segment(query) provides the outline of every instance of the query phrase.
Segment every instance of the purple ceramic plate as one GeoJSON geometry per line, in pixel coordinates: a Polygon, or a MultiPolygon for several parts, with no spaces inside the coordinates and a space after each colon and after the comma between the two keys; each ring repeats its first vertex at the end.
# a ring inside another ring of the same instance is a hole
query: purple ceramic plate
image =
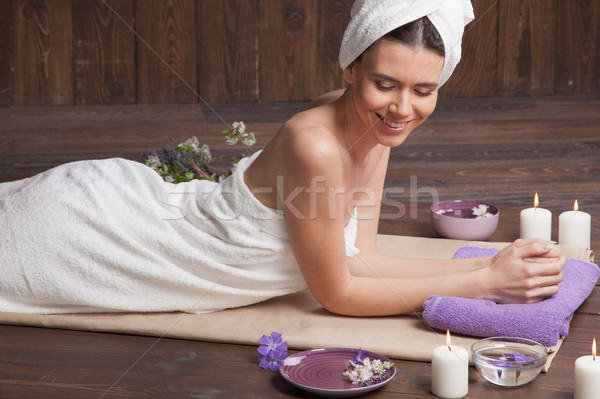
{"type": "MultiPolygon", "coordinates": [[[[348,397],[357,396],[379,388],[388,383],[394,376],[396,372],[395,366],[387,371],[384,381],[368,386],[357,385],[345,380],[342,374],[345,370],[347,361],[357,354],[358,349],[342,348],[324,348],[299,352],[288,357],[284,361],[279,370],[284,379],[299,388],[321,396],[336,397],[348,397]]],[[[373,352],[365,351],[365,356],[372,360],[379,359],[383,362],[390,360],[386,357],[373,352]]]]}

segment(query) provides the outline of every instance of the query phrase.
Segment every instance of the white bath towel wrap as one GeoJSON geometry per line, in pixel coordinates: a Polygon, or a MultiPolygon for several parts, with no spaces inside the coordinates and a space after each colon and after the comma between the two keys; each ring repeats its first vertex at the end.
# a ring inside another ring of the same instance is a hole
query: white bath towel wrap
{"type": "Polygon", "coordinates": [[[474,19],[473,9],[469,0],[356,0],[351,11],[351,19],[344,34],[341,44],[339,56],[340,67],[345,68],[377,40],[393,30],[408,23],[425,16],[432,22],[444,42],[445,52],[444,66],[440,78],[439,85],[441,86],[448,80],[461,58],[461,48],[464,26],[474,19]]]}
{"type": "MultiPolygon", "coordinates": [[[[0,184],[0,311],[20,313],[122,312],[159,312],[170,311],[203,312],[242,306],[305,289],[306,285],[290,247],[282,212],[266,207],[254,197],[243,181],[244,171],[257,155],[241,160],[232,176],[220,183],[197,180],[176,185],[164,182],[158,174],[144,164],[119,158],[69,163],[28,179],[0,184]]],[[[356,219],[352,218],[346,229],[348,255],[355,254],[356,219]]]]}

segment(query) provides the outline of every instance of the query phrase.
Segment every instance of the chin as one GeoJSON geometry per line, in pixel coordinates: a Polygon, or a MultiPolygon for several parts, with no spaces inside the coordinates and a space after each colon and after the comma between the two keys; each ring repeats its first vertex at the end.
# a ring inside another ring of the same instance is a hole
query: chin
{"type": "Polygon", "coordinates": [[[400,135],[389,135],[391,134],[381,135],[378,139],[378,141],[381,145],[392,148],[399,146],[405,142],[409,135],[409,133],[404,133],[400,135]]]}

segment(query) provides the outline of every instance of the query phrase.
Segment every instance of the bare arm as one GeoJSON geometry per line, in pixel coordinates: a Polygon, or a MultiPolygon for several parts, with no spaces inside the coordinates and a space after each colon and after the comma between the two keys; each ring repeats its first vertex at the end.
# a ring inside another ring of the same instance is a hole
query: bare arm
{"type": "MultiPolygon", "coordinates": [[[[423,302],[432,295],[493,299],[499,302],[531,302],[555,293],[562,276],[563,258],[550,258],[557,250],[544,247],[540,243],[527,241],[512,245],[494,259],[446,260],[404,259],[378,254],[375,246],[379,207],[360,207],[367,220],[360,220],[357,245],[362,252],[354,258],[346,258],[343,229],[349,212],[344,195],[330,195],[344,187],[344,171],[340,151],[337,145],[305,131],[291,138],[285,147],[291,149],[278,167],[284,177],[284,197],[294,199],[285,206],[286,225],[291,246],[310,291],[323,306],[334,313],[360,316],[401,314],[421,310],[423,302]],[[550,256],[545,262],[526,261],[540,256],[550,256]]],[[[371,180],[373,189],[378,191],[384,178],[375,173],[376,178],[371,180]]]]}

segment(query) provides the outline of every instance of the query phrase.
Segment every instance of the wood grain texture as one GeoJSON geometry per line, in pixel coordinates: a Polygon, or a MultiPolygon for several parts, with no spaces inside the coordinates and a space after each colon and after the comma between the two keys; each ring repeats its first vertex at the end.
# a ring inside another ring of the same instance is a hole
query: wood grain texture
{"type": "Polygon", "coordinates": [[[196,0],[135,0],[135,7],[137,40],[137,82],[138,102],[143,104],[192,103],[197,102],[196,21],[196,0]]]}
{"type": "Polygon", "coordinates": [[[312,67],[312,71],[315,76],[315,87],[313,93],[317,95],[341,88],[345,87],[342,70],[340,67],[338,57],[341,41],[345,28],[349,21],[350,10],[352,5],[352,1],[343,0],[318,1],[318,40],[316,46],[316,63],[312,67]]]}
{"type": "MultiPolygon", "coordinates": [[[[509,241],[518,237],[519,210],[531,206],[533,192],[540,191],[542,205],[554,212],[554,239],[556,235],[558,214],[570,207],[575,196],[582,198],[581,206],[592,215],[592,248],[600,249],[600,139],[597,128],[600,123],[600,95],[590,96],[552,96],[513,98],[441,99],[433,116],[397,148],[392,150],[386,183],[386,189],[397,188],[390,198],[396,202],[382,209],[394,217],[380,220],[380,234],[435,236],[430,223],[429,206],[435,194],[441,199],[468,198],[485,199],[500,207],[501,213],[498,229],[492,237],[493,241],[509,241]],[[398,217],[398,204],[405,206],[402,218],[398,217]]],[[[19,399],[126,399],[211,397],[231,399],[249,399],[310,398],[314,396],[290,386],[279,374],[257,368],[257,347],[183,340],[2,325],[0,331],[0,397],[19,399]]],[[[264,147],[283,121],[304,108],[305,102],[217,105],[211,112],[200,105],[53,107],[16,107],[0,109],[0,181],[39,173],[57,164],[73,160],[119,156],[138,160],[142,151],[165,144],[171,135],[178,141],[194,135],[208,144],[220,160],[229,162],[232,153],[218,133],[223,127],[222,119],[238,118],[247,122],[248,128],[257,132],[258,148],[264,147]]],[[[574,360],[588,351],[600,324],[600,285],[575,313],[570,331],[549,371],[525,386],[508,389],[487,384],[474,368],[470,369],[469,398],[536,399],[572,398],[574,360]]],[[[397,375],[387,386],[368,395],[372,399],[401,399],[430,398],[431,368],[430,363],[395,360],[397,375]]]]}
{"type": "Polygon", "coordinates": [[[475,16],[475,20],[465,27],[465,32],[463,36],[463,47],[462,59],[451,78],[440,90],[440,98],[477,97],[484,97],[495,96],[497,92],[498,38],[498,0],[472,0],[475,16]]]}
{"type": "MultiPolygon", "coordinates": [[[[120,0],[93,0],[6,0],[0,14],[0,107],[11,106],[121,104],[181,104],[198,102],[200,97],[209,103],[304,101],[345,85],[337,59],[340,41],[354,0],[120,0]],[[138,36],[128,31],[127,24],[136,29],[138,36]],[[111,15],[108,5],[116,11],[111,15]]],[[[452,77],[440,91],[441,98],[567,94],[571,95],[600,93],[600,3],[594,0],[472,0],[477,19],[467,27],[463,44],[463,59],[452,77]]]]}
{"type": "Polygon", "coordinates": [[[506,0],[499,2],[498,94],[505,96],[549,95],[554,93],[554,79],[556,55],[556,17],[557,0],[506,0]]]}
{"type": "Polygon", "coordinates": [[[73,56],[71,0],[12,0],[13,20],[15,29],[13,50],[14,58],[14,105],[73,105],[73,56]]]}
{"type": "Polygon", "coordinates": [[[258,0],[205,0],[198,3],[198,90],[201,98],[210,103],[258,101],[258,49],[257,34],[258,0]]]}
{"type": "Polygon", "coordinates": [[[573,94],[578,93],[585,94],[600,93],[600,2],[593,0],[563,0],[558,2],[557,51],[556,94],[573,94]]]}
{"type": "Polygon", "coordinates": [[[6,107],[12,105],[12,64],[13,60],[12,55],[13,36],[12,21],[13,20],[11,7],[13,6],[13,2],[6,2],[0,9],[0,107],[6,107]]]}
{"type": "Polygon", "coordinates": [[[315,97],[318,91],[315,76],[315,66],[318,61],[315,43],[319,41],[317,11],[319,7],[317,0],[261,0],[259,18],[259,84],[261,101],[274,101],[307,100],[315,97]]]}
{"type": "Polygon", "coordinates": [[[135,37],[133,31],[135,25],[134,18],[134,0],[73,0],[74,61],[75,105],[132,104],[136,102],[135,60],[135,37]]]}
{"type": "MultiPolygon", "coordinates": [[[[491,239],[495,241],[511,241],[518,238],[518,215],[521,209],[532,206],[534,192],[539,192],[541,205],[554,213],[553,239],[558,239],[558,214],[571,209],[574,199],[583,198],[590,213],[600,215],[600,194],[589,188],[596,186],[600,189],[600,137],[596,129],[600,115],[593,107],[600,107],[599,97],[582,97],[574,103],[563,97],[540,97],[533,99],[499,98],[442,100],[432,117],[401,146],[394,149],[385,186],[396,189],[389,198],[403,206],[403,213],[398,214],[398,207],[391,206],[387,211],[391,218],[380,223],[380,230],[390,233],[407,228],[407,233],[418,227],[418,235],[436,237],[431,225],[429,207],[436,200],[463,198],[486,200],[499,207],[501,214],[498,230],[491,239]],[[582,105],[588,102],[590,107],[582,105]]],[[[593,237],[600,238],[600,225],[595,221],[593,237]]]]}

